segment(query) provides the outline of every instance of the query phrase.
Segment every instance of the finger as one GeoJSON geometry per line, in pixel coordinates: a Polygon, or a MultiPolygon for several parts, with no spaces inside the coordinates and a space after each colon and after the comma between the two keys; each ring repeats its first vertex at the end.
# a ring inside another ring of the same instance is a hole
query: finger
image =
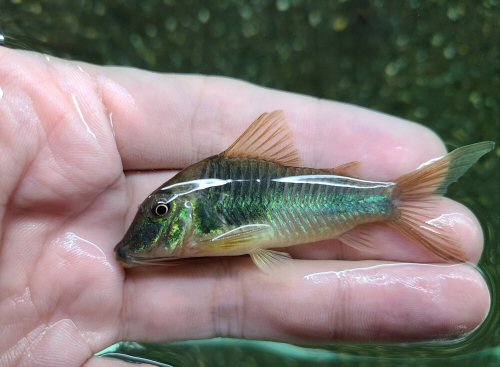
{"type": "MultiPolygon", "coordinates": [[[[365,226],[374,246],[370,248],[361,247],[355,248],[345,245],[336,240],[331,240],[288,247],[282,250],[288,252],[295,258],[310,259],[363,260],[377,260],[407,262],[442,262],[443,260],[420,244],[407,238],[394,229],[383,223],[378,223],[365,226]]],[[[481,255],[483,247],[483,233],[479,222],[468,208],[457,202],[447,198],[442,197],[435,200],[435,205],[426,212],[429,222],[437,226],[438,230],[455,240],[465,254],[465,258],[470,262],[477,263],[481,255]]],[[[137,172],[127,174],[127,183],[130,189],[132,203],[126,220],[128,225],[132,220],[139,205],[145,197],[175,174],[172,172],[163,172],[141,173],[137,172]]]]}
{"type": "Polygon", "coordinates": [[[347,104],[320,100],[314,98],[263,88],[239,81],[225,78],[158,74],[124,68],[106,68],[85,65],[81,66],[96,78],[106,109],[112,112],[118,146],[125,169],[150,169],[181,168],[226,149],[262,112],[283,109],[294,131],[296,143],[301,153],[305,166],[330,167],[355,160],[362,162],[360,174],[374,179],[393,178],[402,173],[406,173],[420,164],[445,152],[443,144],[435,134],[423,126],[347,104]]]}
{"type": "MultiPolygon", "coordinates": [[[[363,163],[358,172],[363,177],[375,179],[390,179],[414,169],[421,163],[444,153],[444,146],[434,133],[423,126],[347,104],[319,100],[314,98],[262,88],[243,82],[225,78],[158,74],[127,68],[110,68],[52,58],[46,58],[33,53],[0,48],[0,56],[6,66],[3,71],[10,82],[25,88],[47,118],[51,109],[57,111],[57,120],[69,124],[79,138],[78,148],[95,151],[102,155],[113,156],[115,139],[125,169],[153,169],[180,168],[225,149],[261,112],[283,109],[294,130],[297,144],[305,166],[330,167],[356,160],[363,163]],[[44,91],[50,87],[63,103],[58,105],[32,86],[44,84],[44,91]]],[[[74,151],[74,139],[66,139],[73,144],[67,148],[74,151]]],[[[116,178],[116,171],[107,175],[116,178]]]]}
{"type": "Polygon", "coordinates": [[[460,337],[474,329],[484,320],[490,304],[488,289],[477,270],[465,265],[386,264],[372,261],[354,262],[316,261],[297,260],[278,277],[271,277],[260,272],[245,257],[227,260],[161,270],[139,269],[129,272],[125,290],[124,307],[121,320],[121,338],[130,340],[157,341],[223,336],[279,340],[290,342],[321,342],[344,341],[369,342],[400,342],[460,337]]]}

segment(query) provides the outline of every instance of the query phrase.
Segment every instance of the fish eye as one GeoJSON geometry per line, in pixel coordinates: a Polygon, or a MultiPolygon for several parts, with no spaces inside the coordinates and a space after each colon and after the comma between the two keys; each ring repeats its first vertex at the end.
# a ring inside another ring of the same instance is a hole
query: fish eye
{"type": "Polygon", "coordinates": [[[159,217],[163,217],[164,216],[169,212],[170,208],[170,203],[159,202],[154,207],[152,211],[153,211],[153,214],[159,217]]]}

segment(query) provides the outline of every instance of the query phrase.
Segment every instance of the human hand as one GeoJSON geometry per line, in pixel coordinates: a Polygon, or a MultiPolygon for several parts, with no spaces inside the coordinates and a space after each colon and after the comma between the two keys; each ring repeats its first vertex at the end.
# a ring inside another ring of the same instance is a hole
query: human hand
{"type": "MultiPolygon", "coordinates": [[[[293,271],[278,279],[262,274],[247,257],[226,258],[176,267],[135,268],[125,271],[114,258],[113,247],[122,237],[142,199],[181,168],[225,149],[261,112],[283,109],[291,125],[305,165],[326,168],[352,161],[360,161],[359,177],[384,181],[415,169],[419,164],[446,152],[441,141],[425,127],[358,107],[265,89],[237,81],[221,78],[155,74],[127,68],[102,67],[56,59],[37,54],[0,48],[0,188],[0,366],[119,366],[125,363],[92,357],[94,353],[120,340],[165,341],[223,336],[302,342],[364,341],[373,342],[396,342],[458,337],[475,328],[485,318],[490,302],[486,283],[472,266],[439,264],[440,259],[385,226],[373,225],[372,232],[380,246],[365,253],[333,241],[290,247],[294,260],[293,271]]],[[[443,197],[434,214],[438,224],[449,227],[461,241],[470,262],[478,262],[482,248],[482,232],[476,219],[464,206],[443,197]]]]}

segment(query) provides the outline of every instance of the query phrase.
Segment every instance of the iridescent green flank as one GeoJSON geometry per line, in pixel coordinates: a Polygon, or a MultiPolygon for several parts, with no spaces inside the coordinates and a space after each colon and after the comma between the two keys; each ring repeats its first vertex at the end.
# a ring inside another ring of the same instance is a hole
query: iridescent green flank
{"type": "Polygon", "coordinates": [[[213,236],[221,234],[231,229],[252,224],[268,224],[273,230],[273,237],[264,239],[277,245],[285,243],[290,244],[329,238],[346,231],[361,223],[387,219],[393,215],[392,190],[393,184],[366,181],[328,174],[320,170],[305,168],[286,167],[273,162],[225,157],[218,156],[205,161],[200,178],[227,180],[226,184],[214,186],[197,192],[198,197],[194,209],[194,230],[197,237],[213,236]]]}

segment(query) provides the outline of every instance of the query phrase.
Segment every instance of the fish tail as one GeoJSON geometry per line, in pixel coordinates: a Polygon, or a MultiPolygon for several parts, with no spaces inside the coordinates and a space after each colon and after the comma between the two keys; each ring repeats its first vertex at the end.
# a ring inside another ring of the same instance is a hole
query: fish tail
{"type": "Polygon", "coordinates": [[[494,142],[485,141],[458,148],[442,157],[431,161],[414,171],[399,177],[395,181],[394,197],[397,208],[395,218],[387,223],[409,238],[420,243],[426,248],[445,260],[452,262],[466,262],[466,257],[457,240],[430,222],[429,210],[435,203],[434,198],[445,193],[449,185],[456,181],[475,163],[485,154],[494,149],[494,142]]]}

